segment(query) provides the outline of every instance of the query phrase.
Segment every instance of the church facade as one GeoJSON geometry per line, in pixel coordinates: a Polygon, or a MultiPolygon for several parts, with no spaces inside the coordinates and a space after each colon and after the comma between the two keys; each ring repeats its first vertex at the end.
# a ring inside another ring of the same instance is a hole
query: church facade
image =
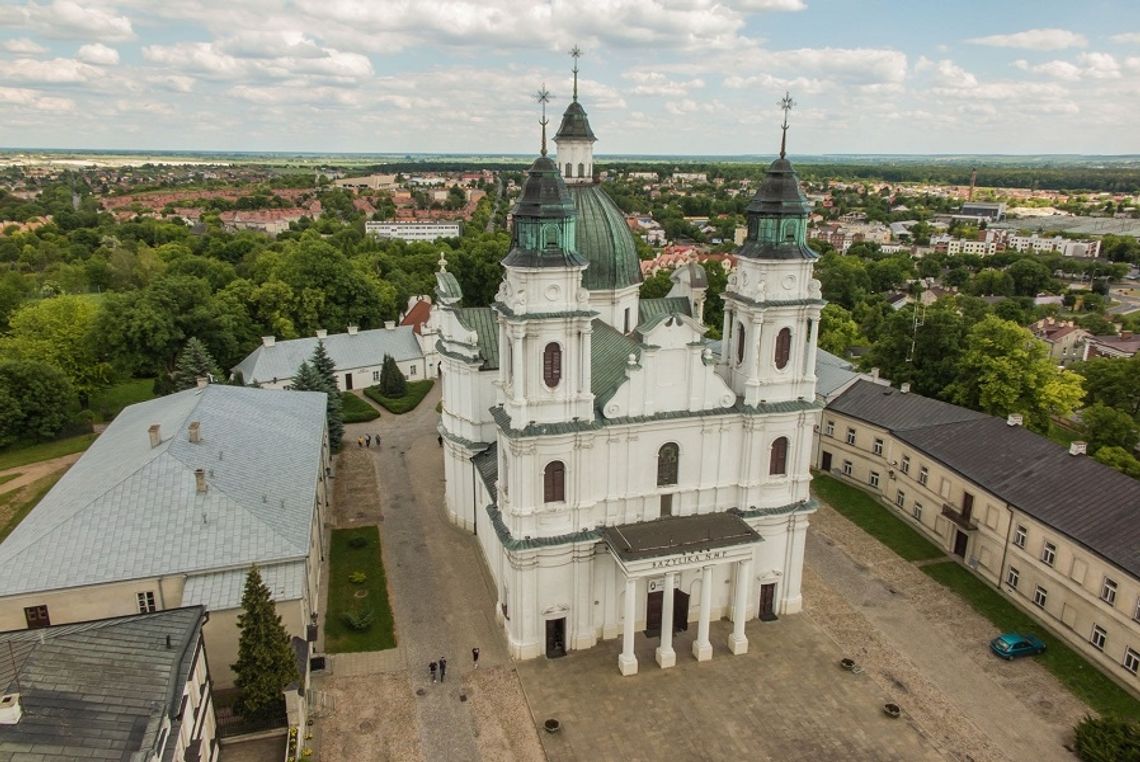
{"type": "Polygon", "coordinates": [[[713,657],[709,623],[727,616],[734,624],[725,646],[734,654],[748,650],[745,622],[799,612],[805,531],[813,505],[809,495],[813,427],[818,423],[814,368],[821,298],[805,236],[809,206],[784,155],[772,164],[748,212],[748,235],[726,290],[722,342],[707,340],[702,320],[707,278],[696,262],[677,269],[668,297],[640,300],[638,257],[623,214],[593,179],[593,133],[577,95],[576,75],[574,97],[556,134],[557,158],[541,155],[530,167],[513,215],[512,248],[504,259],[502,284],[492,307],[463,307],[459,283],[441,264],[433,322],[440,333],[443,403],[440,431],[445,449],[446,507],[451,521],[477,535],[498,593],[497,613],[515,658],[552,657],[621,637],[618,667],[626,675],[636,673],[635,632],[659,639],[655,659],[662,668],[675,665],[674,633],[694,627],[692,657],[702,661],[713,657]]]}

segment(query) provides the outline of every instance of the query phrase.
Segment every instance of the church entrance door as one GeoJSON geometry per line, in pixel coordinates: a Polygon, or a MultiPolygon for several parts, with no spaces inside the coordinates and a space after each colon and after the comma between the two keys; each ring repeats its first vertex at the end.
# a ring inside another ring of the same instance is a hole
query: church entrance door
{"type": "Polygon", "coordinates": [[[565,617],[546,621],[546,654],[547,658],[558,658],[566,655],[565,642],[565,627],[566,621],[565,617]]]}
{"type": "Polygon", "coordinates": [[[689,599],[690,595],[678,589],[674,589],[674,632],[687,631],[688,627],[689,599]]]}
{"type": "Polygon", "coordinates": [[[646,624],[645,635],[650,638],[659,637],[661,632],[661,622],[663,606],[663,591],[656,591],[648,594],[646,612],[646,624]]]}
{"type": "Polygon", "coordinates": [[[777,617],[774,612],[774,606],[776,583],[768,583],[760,585],[759,618],[763,621],[775,621],[777,617]]]}

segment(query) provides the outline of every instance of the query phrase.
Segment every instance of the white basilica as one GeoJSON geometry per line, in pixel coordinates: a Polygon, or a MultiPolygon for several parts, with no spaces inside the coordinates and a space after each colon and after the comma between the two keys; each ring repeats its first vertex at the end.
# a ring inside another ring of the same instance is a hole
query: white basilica
{"type": "Polygon", "coordinates": [[[820,414],[814,395],[817,327],[822,301],[805,238],[809,207],[782,147],[748,210],[748,233],[726,291],[723,342],[708,341],[701,320],[707,279],[696,262],[679,269],[667,298],[640,300],[638,258],[623,215],[593,179],[593,133],[575,93],[556,136],[557,161],[543,154],[530,166],[513,218],[512,247],[503,261],[503,281],[492,307],[464,307],[457,280],[440,266],[434,324],[440,332],[447,511],[454,522],[476,534],[499,592],[497,611],[515,658],[551,657],[622,637],[618,666],[624,675],[636,674],[635,631],[659,640],[655,659],[662,668],[675,665],[674,634],[695,624],[692,656],[701,661],[713,658],[708,623],[726,616],[734,623],[725,647],[735,655],[747,651],[746,620],[795,613],[801,609],[801,573],[808,516],[812,432],[820,414]]]}

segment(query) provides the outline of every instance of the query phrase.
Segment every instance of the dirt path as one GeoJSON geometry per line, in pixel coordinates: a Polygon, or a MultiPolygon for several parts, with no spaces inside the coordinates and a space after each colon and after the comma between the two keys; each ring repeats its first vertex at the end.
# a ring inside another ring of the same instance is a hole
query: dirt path
{"type": "Polygon", "coordinates": [[[0,471],[0,477],[11,474],[20,474],[17,477],[0,485],[0,495],[27,486],[43,477],[71,466],[82,456],[83,452],[79,452],[47,460],[40,461],[0,471]]]}

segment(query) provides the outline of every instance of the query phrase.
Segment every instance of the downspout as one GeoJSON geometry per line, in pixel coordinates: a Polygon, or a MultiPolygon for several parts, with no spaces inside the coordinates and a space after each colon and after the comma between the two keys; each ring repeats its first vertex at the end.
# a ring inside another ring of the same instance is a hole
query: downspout
{"type": "Polygon", "coordinates": [[[1009,513],[1009,522],[1007,530],[999,572],[998,579],[996,585],[1000,592],[1005,579],[1005,567],[1014,520],[1013,510],[1007,500],[1004,505],[1009,513]]]}
{"type": "Polygon", "coordinates": [[[472,488],[473,524],[473,532],[476,537],[478,534],[478,526],[477,519],[478,515],[477,492],[477,486],[476,479],[478,479],[478,475],[476,467],[473,461],[471,462],[473,475],[472,488]]]}

